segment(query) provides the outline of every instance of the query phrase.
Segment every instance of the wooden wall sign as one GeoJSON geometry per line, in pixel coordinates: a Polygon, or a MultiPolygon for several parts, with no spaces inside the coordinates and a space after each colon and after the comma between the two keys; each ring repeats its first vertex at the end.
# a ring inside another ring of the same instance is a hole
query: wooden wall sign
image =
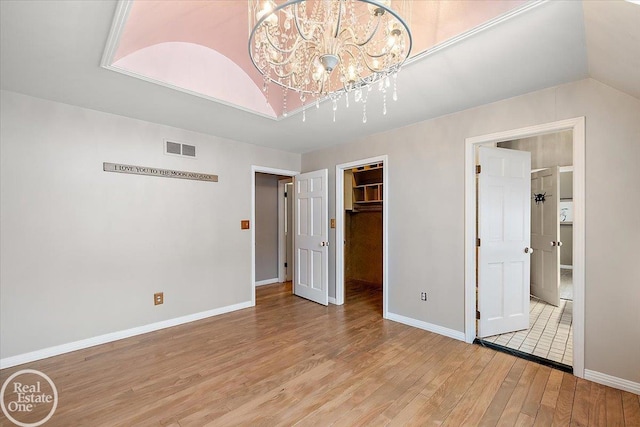
{"type": "Polygon", "coordinates": [[[149,167],[129,165],[104,162],[103,165],[103,170],[109,172],[123,173],[141,175],[155,176],[162,177],[214,182],[218,182],[218,175],[206,174],[195,172],[181,171],[171,170],[149,167]]]}

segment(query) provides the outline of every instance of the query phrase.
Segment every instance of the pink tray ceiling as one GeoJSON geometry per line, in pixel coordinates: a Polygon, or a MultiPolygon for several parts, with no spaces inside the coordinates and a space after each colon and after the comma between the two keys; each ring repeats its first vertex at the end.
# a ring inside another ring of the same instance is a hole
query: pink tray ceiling
{"type": "MultiPolygon", "coordinates": [[[[264,81],[249,59],[247,43],[249,35],[247,2],[240,0],[224,0],[206,1],[134,0],[130,5],[128,15],[109,66],[117,69],[266,116],[275,118],[283,116],[283,91],[275,85],[269,85],[268,99],[262,88],[264,81]]],[[[413,34],[413,57],[523,5],[525,0],[478,0],[440,1],[418,0],[411,2],[411,16],[405,17],[413,34]]],[[[287,99],[288,110],[292,111],[300,107],[301,103],[295,94],[290,93],[287,99]]]]}

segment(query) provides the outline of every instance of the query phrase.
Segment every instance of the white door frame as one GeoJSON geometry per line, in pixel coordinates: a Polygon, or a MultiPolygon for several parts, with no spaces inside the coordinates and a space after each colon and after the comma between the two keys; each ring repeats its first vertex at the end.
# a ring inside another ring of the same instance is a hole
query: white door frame
{"type": "Polygon", "coordinates": [[[388,222],[389,181],[388,179],[389,173],[388,155],[374,157],[336,165],[336,173],[335,177],[336,185],[335,196],[336,238],[335,242],[336,251],[335,274],[335,304],[340,305],[344,304],[344,295],[345,293],[344,282],[344,171],[349,169],[374,163],[383,163],[383,192],[382,196],[383,232],[383,318],[388,318],[389,270],[388,241],[388,222]]]}
{"type": "Polygon", "coordinates": [[[469,138],[465,139],[465,342],[472,343],[476,337],[476,246],[476,178],[475,169],[476,147],[482,144],[494,143],[568,130],[573,131],[573,155],[574,217],[573,226],[574,230],[573,253],[574,258],[573,281],[573,375],[584,378],[585,279],[585,117],[578,117],[560,121],[469,138]]]}
{"type": "MultiPolygon", "coordinates": [[[[262,173],[294,177],[300,173],[299,171],[294,171],[260,166],[252,165],[251,168],[251,216],[250,220],[251,240],[251,283],[252,289],[251,302],[251,306],[255,306],[256,294],[255,287],[256,289],[255,272],[255,195],[256,191],[255,186],[255,179],[256,173],[262,173]]],[[[278,262],[280,265],[280,254],[278,254],[278,262]]]]}
{"type": "Polygon", "coordinates": [[[286,238],[285,231],[286,211],[285,207],[286,201],[285,196],[286,188],[286,184],[288,184],[285,179],[278,180],[278,255],[278,282],[284,282],[286,278],[286,272],[283,260],[286,260],[286,238]]]}

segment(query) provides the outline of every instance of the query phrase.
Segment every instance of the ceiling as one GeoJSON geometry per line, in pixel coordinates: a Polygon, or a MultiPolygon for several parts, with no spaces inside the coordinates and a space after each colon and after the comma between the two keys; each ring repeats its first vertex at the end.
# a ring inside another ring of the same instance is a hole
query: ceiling
{"type": "MultiPolygon", "coordinates": [[[[261,0],[172,1],[160,0],[130,0],[119,4],[107,45],[102,65],[109,69],[165,85],[251,112],[276,119],[298,112],[302,106],[299,96],[290,91],[287,97],[280,86],[273,84],[263,92],[263,77],[253,64],[247,51],[249,34],[248,6],[260,10],[265,2],[261,0]]],[[[466,33],[474,28],[528,6],[526,0],[486,0],[481,3],[473,0],[429,1],[392,0],[391,5],[405,20],[411,29],[413,37],[410,59],[420,56],[427,50],[466,33]]],[[[365,2],[353,4],[357,14],[366,18],[372,17],[365,2]]],[[[307,99],[307,108],[313,107],[315,100],[307,99]]],[[[383,14],[379,18],[382,22],[391,14],[383,14]]],[[[308,10],[312,9],[315,0],[310,0],[308,10]]],[[[287,0],[271,0],[283,4],[287,0]]]]}
{"type": "Polygon", "coordinates": [[[589,76],[640,99],[640,6],[622,0],[556,1],[540,2],[522,12],[466,37],[436,46],[419,59],[404,67],[398,78],[398,102],[390,102],[387,115],[382,115],[381,97],[371,97],[367,108],[368,122],[363,124],[361,106],[339,107],[337,121],[333,123],[331,103],[323,103],[319,109],[309,109],[304,123],[298,113],[278,121],[233,107],[109,70],[100,66],[118,4],[116,0],[88,1],[4,1],[0,3],[0,84],[3,89],[92,109],[182,128],[239,141],[300,153],[348,142],[365,136],[506,98],[584,78],[589,76]]]}

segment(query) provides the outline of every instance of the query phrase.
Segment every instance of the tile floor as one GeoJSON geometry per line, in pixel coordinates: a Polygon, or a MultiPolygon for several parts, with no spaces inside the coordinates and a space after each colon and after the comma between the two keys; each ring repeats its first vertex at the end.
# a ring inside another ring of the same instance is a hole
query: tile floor
{"type": "Polygon", "coordinates": [[[488,337],[484,340],[490,342],[567,365],[572,366],[573,344],[572,311],[572,301],[561,299],[559,308],[531,296],[530,313],[530,329],[488,337]]]}

